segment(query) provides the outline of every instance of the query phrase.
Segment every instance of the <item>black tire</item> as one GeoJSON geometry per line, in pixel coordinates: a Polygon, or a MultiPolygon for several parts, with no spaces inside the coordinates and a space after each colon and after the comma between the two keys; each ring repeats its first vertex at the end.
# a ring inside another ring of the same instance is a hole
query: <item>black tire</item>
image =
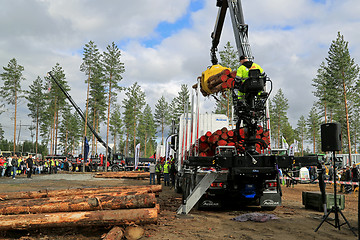
{"type": "Polygon", "coordinates": [[[119,166],[115,165],[114,164],[111,168],[111,171],[114,172],[119,172],[121,170],[119,166]]]}
{"type": "Polygon", "coordinates": [[[182,193],[182,190],[180,185],[180,181],[178,177],[175,177],[175,185],[174,189],[176,193],[182,193]]]}
{"type": "Polygon", "coordinates": [[[271,206],[273,207],[267,206],[263,206],[260,208],[264,211],[274,211],[276,208],[276,206],[271,206]]]}

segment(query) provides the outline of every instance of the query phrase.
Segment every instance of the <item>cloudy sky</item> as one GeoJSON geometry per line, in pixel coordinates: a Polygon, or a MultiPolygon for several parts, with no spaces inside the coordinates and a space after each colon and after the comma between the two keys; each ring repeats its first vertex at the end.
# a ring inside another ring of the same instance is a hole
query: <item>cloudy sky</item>
{"type": "MultiPolygon", "coordinates": [[[[92,39],[102,52],[111,42],[115,42],[121,50],[126,71],[121,84],[126,87],[138,82],[146,94],[147,101],[152,107],[162,94],[169,101],[176,96],[182,83],[191,86],[206,67],[211,65],[209,51],[211,44],[210,34],[213,30],[218,8],[215,0],[136,0],[130,1],[108,0],[0,0],[0,67],[7,66],[10,59],[15,58],[25,69],[23,87],[24,91],[38,76],[43,77],[57,62],[64,68],[71,90],[70,94],[82,109],[85,105],[86,95],[85,75],[79,69],[82,59],[82,48],[92,39]]],[[[293,128],[301,115],[307,116],[314,100],[311,83],[321,62],[325,60],[331,41],[336,39],[337,31],[341,32],[349,43],[350,53],[358,64],[360,60],[360,0],[295,0],[242,0],[245,21],[249,26],[249,38],[255,61],[261,65],[273,82],[274,88],[272,97],[280,87],[289,101],[290,108],[288,116],[293,128]]],[[[6,138],[11,139],[13,130],[12,116],[14,111],[8,106],[8,110],[2,114],[1,119],[6,138]]],[[[225,23],[219,47],[220,51],[228,40],[235,46],[229,14],[225,23]]],[[[29,125],[31,121],[27,116],[26,101],[22,99],[21,103],[18,124],[29,125]]],[[[203,112],[212,112],[215,100],[203,98],[202,102],[203,112]]],[[[26,126],[22,126],[20,141],[28,137],[29,131],[26,126]]],[[[119,102],[124,97],[120,93],[119,102]]]]}

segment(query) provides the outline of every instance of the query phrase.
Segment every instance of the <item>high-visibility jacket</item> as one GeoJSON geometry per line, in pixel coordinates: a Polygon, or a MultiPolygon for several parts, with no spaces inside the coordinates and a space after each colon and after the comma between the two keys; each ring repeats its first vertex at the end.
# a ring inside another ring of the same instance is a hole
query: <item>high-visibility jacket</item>
{"type": "Polygon", "coordinates": [[[155,169],[156,173],[161,173],[162,169],[162,167],[160,163],[157,163],[155,169]]]}
{"type": "Polygon", "coordinates": [[[249,77],[248,73],[249,75],[249,70],[259,69],[261,74],[262,72],[263,74],[263,69],[257,64],[256,63],[252,63],[251,67],[249,68],[247,68],[244,64],[240,66],[237,70],[237,75],[235,76],[242,78],[247,78],[249,77]]]}
{"type": "MultiPolygon", "coordinates": [[[[237,70],[237,74],[236,76],[242,79],[242,84],[249,76],[249,70],[259,69],[260,71],[260,73],[262,73],[264,72],[262,68],[257,64],[253,62],[250,68],[247,68],[243,63],[237,70]]],[[[244,97],[245,93],[238,91],[237,93],[238,99],[242,99],[244,97]]]]}
{"type": "Polygon", "coordinates": [[[167,162],[166,162],[163,167],[164,167],[164,173],[169,173],[170,168],[170,164],[167,162]]]}

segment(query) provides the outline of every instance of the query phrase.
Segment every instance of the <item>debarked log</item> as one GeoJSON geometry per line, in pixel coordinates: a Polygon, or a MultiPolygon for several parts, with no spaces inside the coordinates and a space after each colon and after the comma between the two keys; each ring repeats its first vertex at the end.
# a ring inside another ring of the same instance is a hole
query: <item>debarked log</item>
{"type": "Polygon", "coordinates": [[[4,215],[21,214],[49,213],[62,212],[89,211],[101,210],[118,209],[148,208],[155,207],[156,201],[155,194],[153,193],[148,194],[120,196],[107,195],[87,196],[68,196],[68,198],[49,198],[31,199],[11,200],[5,201],[0,203],[0,214],[4,215]]]}
{"type": "Polygon", "coordinates": [[[56,197],[60,196],[79,195],[92,195],[101,193],[114,192],[123,192],[127,195],[135,194],[138,192],[142,193],[147,192],[151,193],[152,192],[162,192],[162,185],[144,185],[142,186],[127,186],[115,187],[93,188],[76,188],[72,189],[54,190],[29,191],[25,192],[12,192],[0,193],[0,199],[1,201],[13,199],[22,199],[43,198],[56,197]]]}
{"type": "Polygon", "coordinates": [[[93,176],[96,178],[143,178],[151,176],[149,172],[105,172],[107,173],[103,172],[105,173],[98,173],[95,175],[93,176]]]}
{"type": "Polygon", "coordinates": [[[143,208],[139,209],[131,209],[109,210],[95,211],[73,212],[47,213],[38,214],[4,215],[0,216],[0,230],[21,229],[59,227],[95,226],[115,225],[144,224],[156,223],[158,216],[156,208],[143,208]]]}

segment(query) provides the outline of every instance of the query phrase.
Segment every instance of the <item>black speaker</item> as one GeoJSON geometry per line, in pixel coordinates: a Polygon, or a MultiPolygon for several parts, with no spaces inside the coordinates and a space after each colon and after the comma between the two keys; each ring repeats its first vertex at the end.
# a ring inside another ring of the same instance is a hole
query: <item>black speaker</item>
{"type": "Polygon", "coordinates": [[[327,123],[321,125],[321,147],[323,152],[330,151],[341,151],[342,146],[341,141],[341,125],[338,123],[327,123]]]}

